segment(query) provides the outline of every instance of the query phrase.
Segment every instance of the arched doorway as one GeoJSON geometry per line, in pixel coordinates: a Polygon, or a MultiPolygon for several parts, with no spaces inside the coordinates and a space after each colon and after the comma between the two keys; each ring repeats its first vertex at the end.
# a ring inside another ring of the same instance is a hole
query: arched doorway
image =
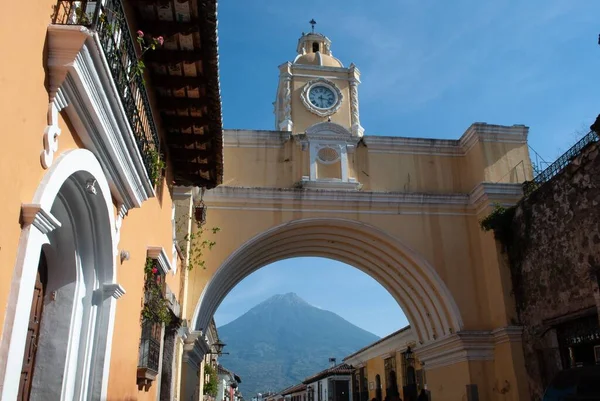
{"type": "Polygon", "coordinates": [[[86,150],[72,150],[64,153],[48,171],[36,193],[32,204],[23,205],[23,226],[13,280],[19,284],[13,286],[9,300],[10,306],[5,328],[10,324],[11,329],[2,342],[1,355],[6,356],[2,365],[3,399],[41,400],[52,399],[101,399],[106,393],[115,298],[124,292],[115,282],[114,221],[113,206],[107,181],[100,165],[92,153],[86,150]],[[47,273],[47,280],[37,280],[39,264],[47,273]],[[31,330],[29,322],[32,318],[39,324],[31,330]],[[32,304],[43,303],[43,308],[32,308],[32,304]],[[26,369],[14,369],[24,362],[26,369]],[[34,298],[34,290],[36,295],[43,294],[43,299],[34,298]]]}

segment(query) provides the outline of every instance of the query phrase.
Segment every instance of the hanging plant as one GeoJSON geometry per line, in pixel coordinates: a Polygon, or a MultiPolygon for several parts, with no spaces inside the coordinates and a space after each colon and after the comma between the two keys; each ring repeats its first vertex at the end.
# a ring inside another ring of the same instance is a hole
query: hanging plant
{"type": "Polygon", "coordinates": [[[169,308],[169,302],[164,297],[163,291],[164,285],[164,277],[160,273],[155,260],[147,257],[144,271],[145,275],[144,288],[144,305],[142,311],[142,315],[143,319],[149,321],[157,323],[163,323],[168,326],[171,321],[172,314],[169,308]]]}
{"type": "Polygon", "coordinates": [[[218,379],[217,374],[215,369],[209,363],[205,364],[204,372],[207,377],[208,375],[208,380],[205,382],[203,391],[205,395],[209,395],[213,397],[217,396],[218,386],[218,379]]]}

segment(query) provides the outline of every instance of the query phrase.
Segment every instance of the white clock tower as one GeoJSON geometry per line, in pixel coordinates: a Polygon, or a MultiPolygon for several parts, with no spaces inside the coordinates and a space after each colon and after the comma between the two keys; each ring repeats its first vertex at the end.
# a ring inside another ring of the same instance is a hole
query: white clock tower
{"type": "Polygon", "coordinates": [[[301,35],[297,47],[297,55],[293,62],[287,62],[279,66],[280,73],[275,106],[275,130],[290,132],[295,140],[302,144],[302,149],[309,152],[309,164],[308,175],[303,177],[303,184],[310,186],[340,188],[355,188],[359,185],[351,175],[353,171],[348,155],[353,153],[358,142],[363,135],[364,130],[361,125],[359,115],[358,88],[360,81],[360,72],[353,63],[345,68],[341,61],[332,55],[330,39],[319,33],[314,32],[314,19],[311,33],[301,35]]]}

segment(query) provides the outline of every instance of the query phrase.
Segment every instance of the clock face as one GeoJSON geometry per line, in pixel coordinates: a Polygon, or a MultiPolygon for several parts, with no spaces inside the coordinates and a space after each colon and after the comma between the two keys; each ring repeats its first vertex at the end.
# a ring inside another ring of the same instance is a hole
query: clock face
{"type": "Polygon", "coordinates": [[[321,85],[316,85],[311,88],[308,96],[311,104],[316,107],[322,109],[327,109],[332,107],[336,102],[336,95],[329,87],[321,85]]]}

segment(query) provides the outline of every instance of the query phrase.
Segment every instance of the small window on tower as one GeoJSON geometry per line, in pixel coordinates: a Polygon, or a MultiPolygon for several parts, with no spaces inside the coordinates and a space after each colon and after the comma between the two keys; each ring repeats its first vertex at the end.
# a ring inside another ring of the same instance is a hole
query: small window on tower
{"type": "Polygon", "coordinates": [[[319,51],[319,44],[318,42],[314,42],[312,46],[313,48],[313,52],[315,53],[319,51]]]}

